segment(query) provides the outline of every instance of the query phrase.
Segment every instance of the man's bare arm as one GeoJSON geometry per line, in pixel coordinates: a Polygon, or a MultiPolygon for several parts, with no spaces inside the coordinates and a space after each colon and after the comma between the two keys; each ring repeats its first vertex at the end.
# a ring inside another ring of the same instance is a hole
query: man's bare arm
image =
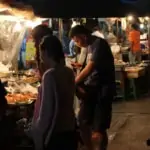
{"type": "Polygon", "coordinates": [[[80,83],[82,81],[90,74],[94,67],[94,62],[90,60],[86,66],[76,78],[75,80],[76,84],[80,83]]]}

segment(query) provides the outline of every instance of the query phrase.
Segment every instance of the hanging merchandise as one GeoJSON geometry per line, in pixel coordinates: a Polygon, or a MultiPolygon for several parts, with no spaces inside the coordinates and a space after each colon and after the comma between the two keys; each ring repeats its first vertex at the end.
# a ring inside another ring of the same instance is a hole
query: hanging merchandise
{"type": "Polygon", "coordinates": [[[21,69],[25,69],[26,67],[26,46],[27,36],[27,32],[24,37],[20,51],[19,56],[19,67],[17,68],[21,69]]]}
{"type": "Polygon", "coordinates": [[[145,19],[143,17],[139,17],[140,22],[143,23],[144,23],[145,19]]]}
{"type": "Polygon", "coordinates": [[[123,30],[126,30],[127,26],[126,18],[122,18],[121,21],[121,25],[123,30]]]}
{"type": "Polygon", "coordinates": [[[4,52],[1,52],[1,59],[2,63],[6,64],[7,66],[8,64],[12,65],[14,70],[17,68],[17,64],[18,56],[21,46],[22,42],[25,32],[25,27],[18,19],[18,18],[11,16],[5,16],[1,15],[0,26],[0,30],[1,34],[0,39],[0,50],[4,52]],[[14,41],[15,38],[15,43],[14,41]]]}
{"type": "Polygon", "coordinates": [[[14,31],[17,32],[21,31],[22,27],[20,23],[18,22],[17,22],[14,28],[14,31]]]}
{"type": "Polygon", "coordinates": [[[98,21],[101,22],[105,22],[106,20],[106,18],[98,18],[98,21]]]}
{"type": "Polygon", "coordinates": [[[82,24],[86,24],[86,18],[82,18],[82,24]]]}
{"type": "Polygon", "coordinates": [[[26,45],[26,61],[34,60],[35,55],[36,51],[34,44],[34,43],[33,39],[31,35],[31,31],[29,31],[26,45]]]}

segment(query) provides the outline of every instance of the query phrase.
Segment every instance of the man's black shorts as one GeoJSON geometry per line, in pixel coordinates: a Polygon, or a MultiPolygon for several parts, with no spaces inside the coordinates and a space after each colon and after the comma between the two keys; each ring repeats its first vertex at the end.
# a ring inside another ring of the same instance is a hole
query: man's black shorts
{"type": "Polygon", "coordinates": [[[86,98],[81,100],[80,110],[78,118],[79,119],[79,123],[84,125],[85,123],[93,128],[93,131],[103,131],[107,130],[110,126],[111,121],[112,105],[113,97],[111,93],[109,94],[108,92],[110,91],[105,92],[105,94],[100,90],[86,89],[87,94],[86,98]]]}

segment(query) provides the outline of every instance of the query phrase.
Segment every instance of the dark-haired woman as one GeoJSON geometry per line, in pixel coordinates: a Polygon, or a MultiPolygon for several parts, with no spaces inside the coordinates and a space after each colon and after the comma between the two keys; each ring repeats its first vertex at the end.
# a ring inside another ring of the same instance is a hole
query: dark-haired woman
{"type": "Polygon", "coordinates": [[[43,38],[40,47],[40,56],[41,60],[47,69],[42,78],[41,91],[41,98],[40,109],[38,119],[34,122],[33,127],[33,134],[35,146],[35,150],[61,150],[59,149],[68,150],[76,150],[75,122],[75,118],[73,106],[75,86],[74,83],[74,75],[71,69],[70,69],[65,66],[65,62],[64,55],[60,41],[54,36],[48,36],[43,38]]]}
{"type": "Polygon", "coordinates": [[[41,78],[43,74],[46,68],[45,69],[43,63],[41,63],[39,53],[39,45],[43,37],[48,35],[52,35],[53,33],[52,29],[47,26],[43,24],[36,26],[32,31],[32,35],[34,42],[36,50],[36,55],[35,57],[37,65],[38,70],[40,74],[40,76],[41,78]]]}
{"type": "MultiPolygon", "coordinates": [[[[42,24],[37,26],[32,30],[32,35],[34,42],[34,43],[36,50],[36,55],[35,57],[37,65],[38,72],[38,76],[39,76],[41,82],[41,80],[43,75],[46,69],[45,65],[44,65],[42,61],[41,63],[40,57],[40,53],[39,46],[41,41],[44,36],[50,36],[54,33],[53,32],[48,26],[42,24]]],[[[40,99],[41,95],[41,87],[39,87],[38,90],[38,98],[35,104],[33,119],[32,121],[34,122],[37,120],[39,113],[40,101],[41,97],[40,99]]]]}

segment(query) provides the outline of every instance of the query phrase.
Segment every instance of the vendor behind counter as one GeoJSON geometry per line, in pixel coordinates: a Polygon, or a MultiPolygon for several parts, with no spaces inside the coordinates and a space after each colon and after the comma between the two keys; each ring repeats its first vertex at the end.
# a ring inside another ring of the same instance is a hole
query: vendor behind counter
{"type": "Polygon", "coordinates": [[[137,60],[138,63],[142,62],[141,61],[141,54],[140,39],[140,33],[139,28],[137,24],[132,24],[131,27],[131,31],[129,33],[130,51],[129,52],[129,61],[131,65],[135,65],[137,60]]]}

